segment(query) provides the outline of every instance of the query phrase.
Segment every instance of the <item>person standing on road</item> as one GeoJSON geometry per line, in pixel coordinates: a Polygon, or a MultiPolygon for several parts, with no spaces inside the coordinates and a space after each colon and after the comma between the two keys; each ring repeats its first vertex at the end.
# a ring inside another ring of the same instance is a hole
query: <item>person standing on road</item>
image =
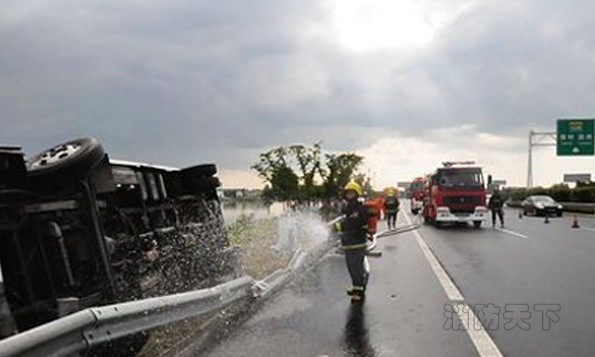
{"type": "Polygon", "coordinates": [[[344,188],[343,196],[345,200],[345,204],[341,212],[345,218],[342,224],[342,231],[341,242],[344,250],[347,268],[352,281],[352,288],[346,292],[351,298],[351,302],[359,302],[363,300],[365,296],[365,291],[369,273],[366,268],[367,264],[365,253],[368,234],[368,227],[367,222],[369,213],[367,207],[362,204],[358,199],[363,193],[362,187],[354,181],[347,184],[344,188]]]}
{"type": "Polygon", "coordinates": [[[501,227],[504,227],[503,212],[503,205],[504,203],[502,199],[498,190],[494,190],[494,191],[489,201],[488,206],[492,213],[492,227],[495,227],[496,223],[496,214],[500,221],[501,227]]]}
{"type": "Polygon", "coordinates": [[[387,189],[387,198],[386,196],[384,207],[386,214],[388,229],[396,229],[396,220],[399,209],[400,203],[394,188],[387,189]]]}

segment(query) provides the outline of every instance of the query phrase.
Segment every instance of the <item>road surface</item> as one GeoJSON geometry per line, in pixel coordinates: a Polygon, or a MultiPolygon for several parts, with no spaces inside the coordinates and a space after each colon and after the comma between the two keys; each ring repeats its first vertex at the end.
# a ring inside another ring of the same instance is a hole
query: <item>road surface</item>
{"type": "MultiPolygon", "coordinates": [[[[352,306],[344,292],[349,283],[343,256],[331,254],[321,264],[266,303],[259,311],[227,339],[207,351],[188,349],[181,355],[234,356],[458,356],[595,356],[595,309],[592,302],[595,296],[595,231],[593,218],[581,217],[582,229],[570,229],[570,216],[552,219],[545,225],[543,218],[531,217],[518,218],[517,211],[508,210],[505,217],[507,229],[461,227],[439,228],[424,225],[419,230],[380,240],[379,248],[384,254],[379,258],[369,258],[372,271],[368,288],[368,296],[364,306],[352,306]]],[[[399,225],[405,225],[414,218],[406,210],[399,213],[399,225]]]]}

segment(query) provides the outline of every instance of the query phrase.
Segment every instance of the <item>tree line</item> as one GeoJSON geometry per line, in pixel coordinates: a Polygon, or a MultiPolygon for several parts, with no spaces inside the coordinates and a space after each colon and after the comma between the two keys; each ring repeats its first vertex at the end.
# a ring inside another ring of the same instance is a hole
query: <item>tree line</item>
{"type": "Polygon", "coordinates": [[[258,162],[251,166],[265,182],[262,196],[265,201],[312,201],[330,199],[338,197],[346,184],[352,179],[360,183],[365,190],[372,191],[369,177],[359,171],[364,161],[363,157],[353,152],[331,153],[323,151],[321,143],[316,143],[311,146],[299,145],[280,146],[269,150],[260,154],[258,162]]]}

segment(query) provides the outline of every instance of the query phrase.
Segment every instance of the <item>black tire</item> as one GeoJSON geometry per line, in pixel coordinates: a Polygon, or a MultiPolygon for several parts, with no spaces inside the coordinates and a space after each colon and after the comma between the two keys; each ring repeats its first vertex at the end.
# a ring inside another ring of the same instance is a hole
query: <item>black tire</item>
{"type": "Polygon", "coordinates": [[[214,200],[218,200],[219,198],[216,189],[212,189],[205,192],[205,198],[207,201],[214,200]]]}
{"type": "Polygon", "coordinates": [[[557,212],[557,217],[562,217],[563,213],[564,212],[557,212]]]}
{"type": "Polygon", "coordinates": [[[220,186],[220,183],[218,179],[213,177],[217,172],[216,164],[205,164],[190,167],[180,171],[181,180],[187,192],[191,194],[203,192],[206,190],[220,186]]]}
{"type": "Polygon", "coordinates": [[[474,221],[473,224],[474,228],[478,229],[481,228],[482,222],[483,221],[474,221]]]}
{"type": "Polygon", "coordinates": [[[222,185],[218,177],[209,177],[207,178],[195,179],[185,183],[188,190],[193,193],[201,193],[213,190],[222,185]]]}
{"type": "Polygon", "coordinates": [[[188,192],[183,182],[181,174],[179,171],[169,172],[165,173],[164,178],[166,190],[170,197],[177,197],[182,196],[188,193],[188,192]]]}
{"type": "Polygon", "coordinates": [[[182,177],[186,179],[187,178],[201,177],[202,178],[214,176],[217,172],[217,168],[215,164],[202,164],[204,165],[199,165],[186,168],[181,170],[182,177]]]}
{"type": "Polygon", "coordinates": [[[34,190],[39,185],[44,186],[49,185],[55,187],[55,185],[62,185],[67,182],[80,179],[86,176],[102,161],[106,154],[98,140],[94,138],[82,138],[69,141],[46,150],[30,158],[27,163],[28,176],[34,190]]]}

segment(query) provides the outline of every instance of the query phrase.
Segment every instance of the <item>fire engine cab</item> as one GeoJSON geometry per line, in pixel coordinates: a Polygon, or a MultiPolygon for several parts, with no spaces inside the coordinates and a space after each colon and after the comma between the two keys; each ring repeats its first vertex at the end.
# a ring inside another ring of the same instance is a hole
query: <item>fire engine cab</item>
{"type": "Polygon", "coordinates": [[[423,216],[426,222],[432,223],[438,226],[443,224],[454,223],[465,223],[472,222],[475,228],[480,228],[483,222],[487,220],[486,193],[482,171],[480,167],[475,166],[475,162],[469,161],[462,162],[444,162],[443,166],[427,177],[425,197],[427,198],[423,209],[423,216]]]}

